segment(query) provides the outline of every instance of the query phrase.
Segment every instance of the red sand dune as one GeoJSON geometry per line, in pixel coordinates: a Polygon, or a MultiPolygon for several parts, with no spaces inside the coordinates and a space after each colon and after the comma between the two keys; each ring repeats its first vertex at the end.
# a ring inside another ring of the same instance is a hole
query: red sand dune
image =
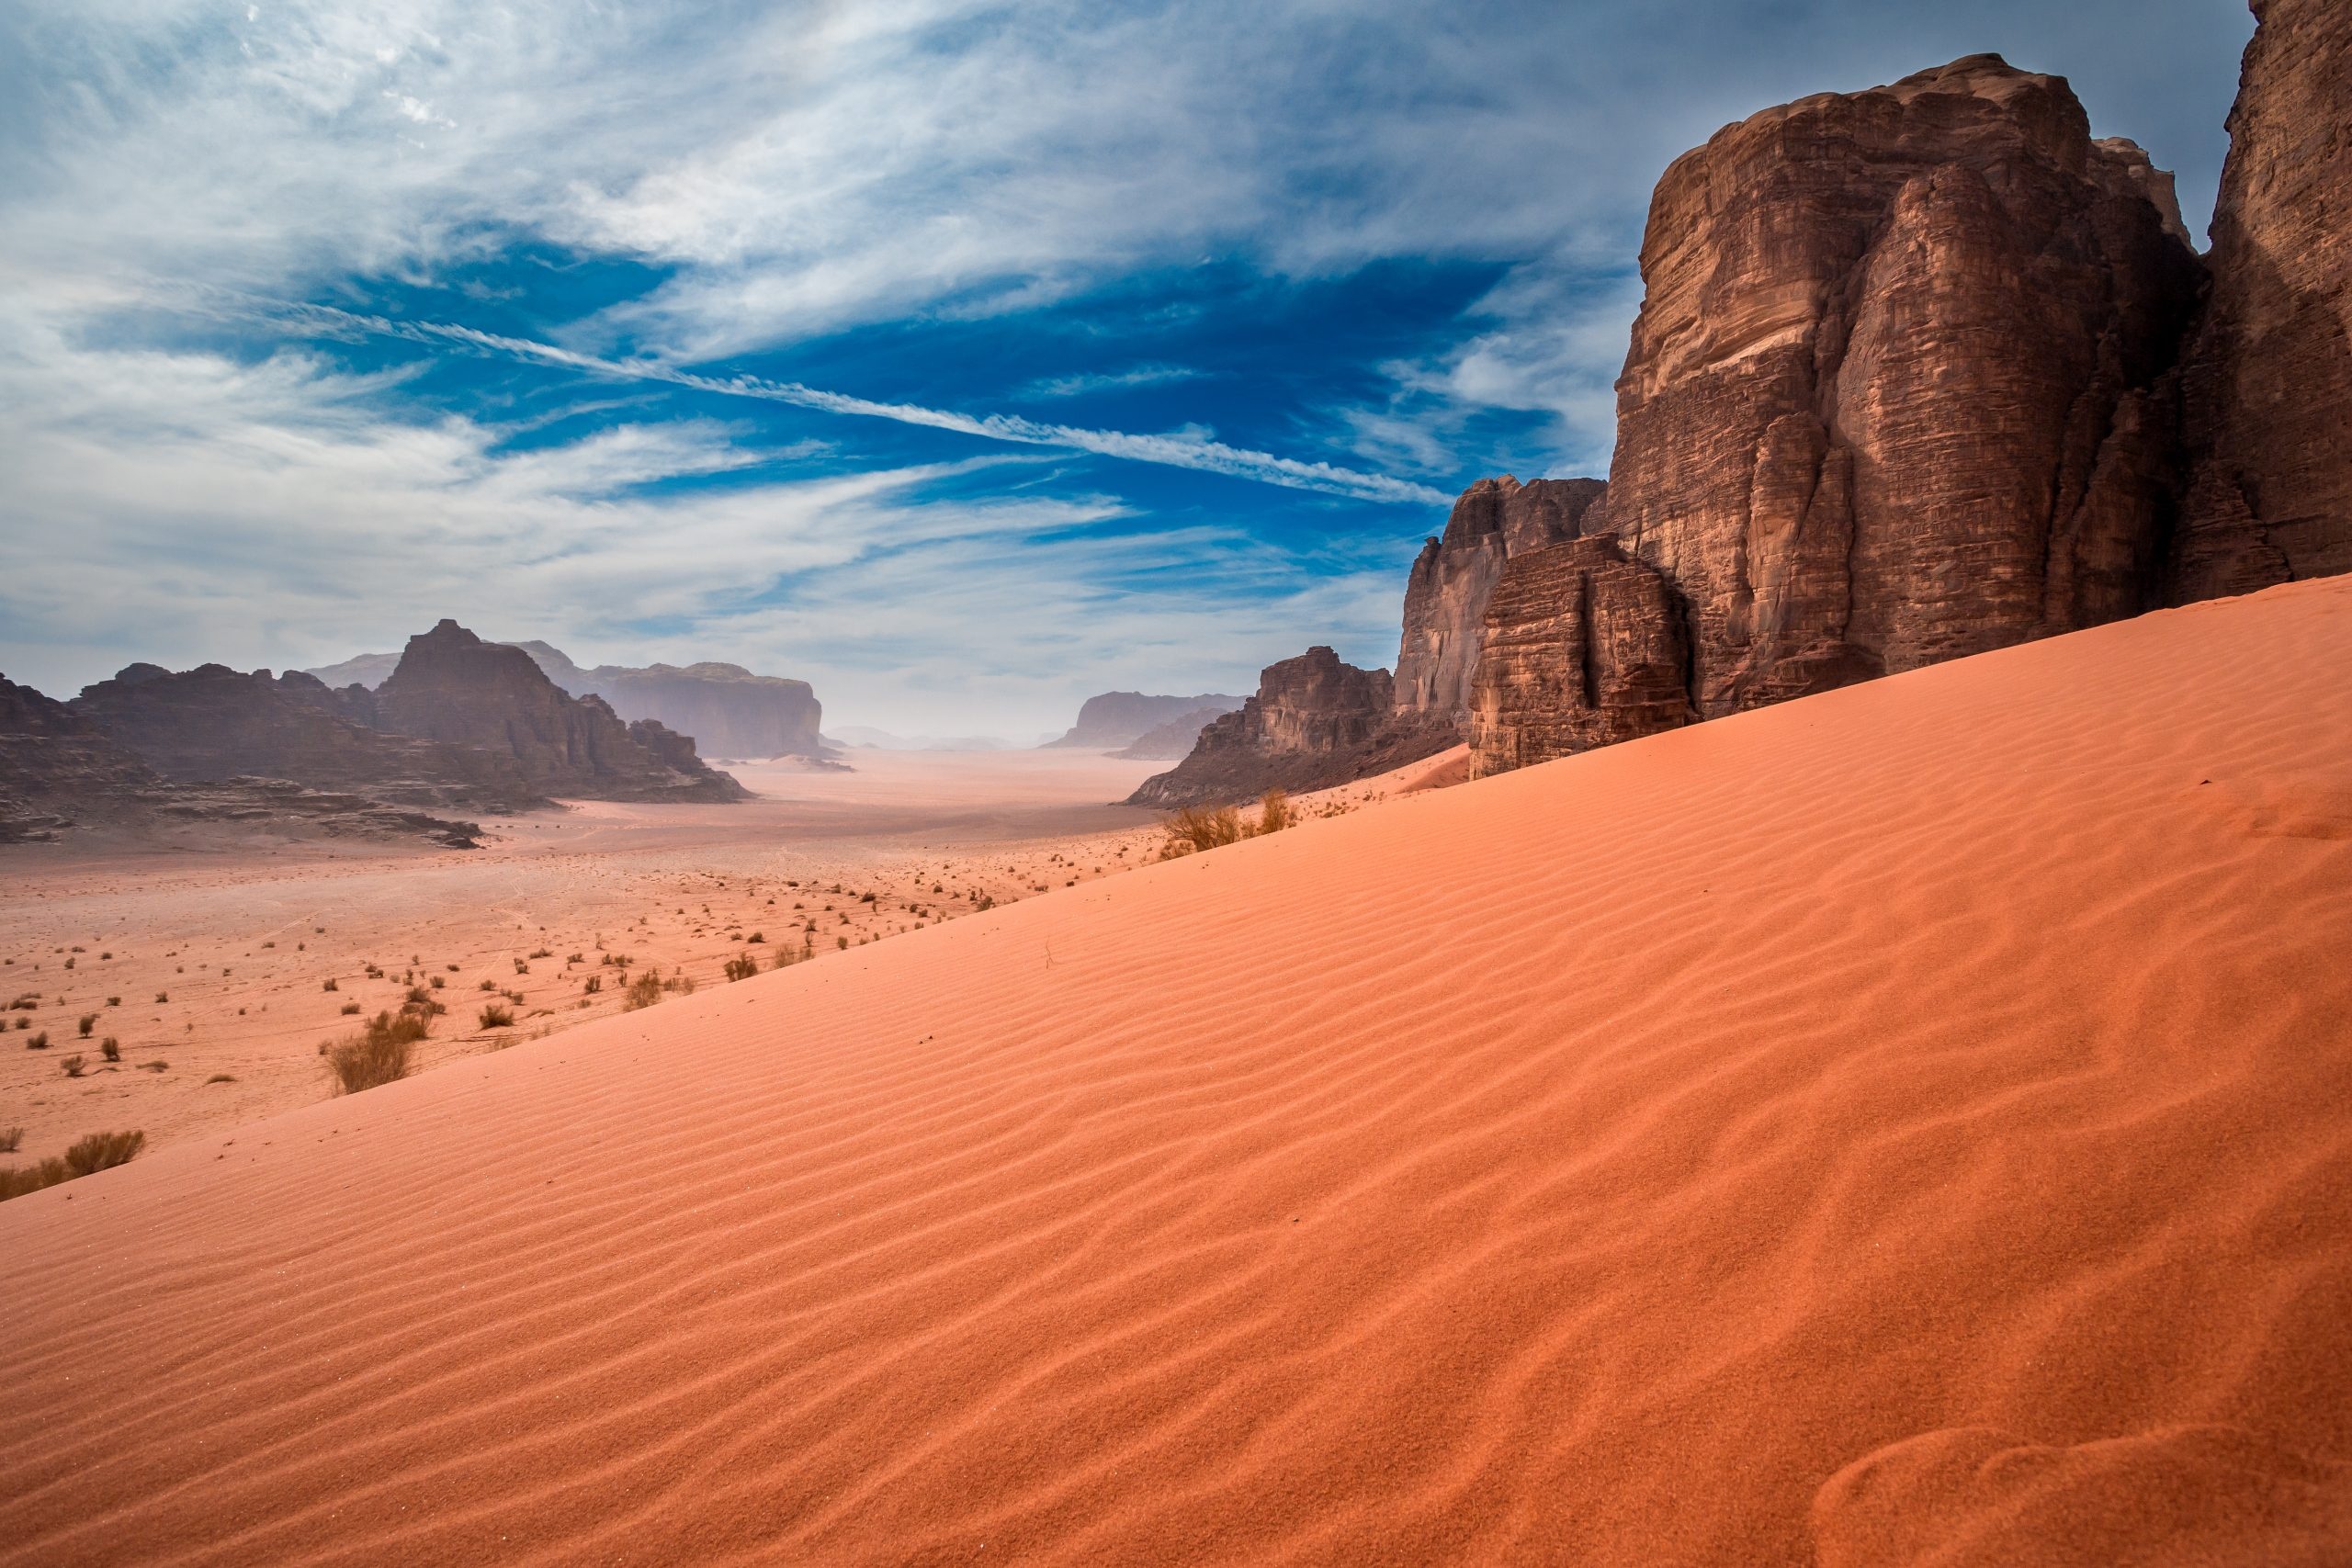
{"type": "Polygon", "coordinates": [[[1133,1562],[2340,1563],[2352,1558],[2352,579],[2147,616],[1464,786],[1047,897],[201,1140],[6,1205],[0,1556],[16,1562],[1133,1562]]]}

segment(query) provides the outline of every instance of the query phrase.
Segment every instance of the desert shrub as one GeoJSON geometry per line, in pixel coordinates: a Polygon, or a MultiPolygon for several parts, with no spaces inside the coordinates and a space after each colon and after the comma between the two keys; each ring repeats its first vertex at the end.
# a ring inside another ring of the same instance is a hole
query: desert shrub
{"type": "Polygon", "coordinates": [[[664,991],[682,995],[693,993],[697,987],[696,982],[688,975],[682,970],[675,975],[662,981],[662,987],[664,991]]]}
{"type": "Polygon", "coordinates": [[[322,989],[326,992],[335,992],[339,990],[339,984],[336,978],[331,977],[323,982],[322,989]]]}
{"type": "Polygon", "coordinates": [[[167,991],[158,991],[155,996],[155,1002],[159,1005],[167,1004],[169,999],[167,991]]]}
{"type": "Polygon", "coordinates": [[[440,975],[435,975],[429,977],[429,987],[433,989],[445,988],[446,984],[445,977],[440,975]]]}
{"type": "Polygon", "coordinates": [[[525,995],[520,990],[510,990],[502,993],[507,1001],[516,1006],[522,1006],[525,1001],[525,995]]]}
{"type": "Polygon", "coordinates": [[[206,1084],[225,1083],[232,1083],[237,1081],[233,1076],[226,1074],[216,1073],[206,1079],[206,1084]]]}
{"type": "Polygon", "coordinates": [[[755,957],[747,953],[737,958],[727,961],[723,967],[726,978],[730,982],[747,979],[756,975],[760,969],[755,957]]]}
{"type": "Polygon", "coordinates": [[[487,1004],[480,1010],[480,1027],[486,1030],[511,1026],[514,1021],[514,1011],[504,1004],[487,1004]]]}
{"type": "Polygon", "coordinates": [[[629,982],[625,996],[624,1010],[634,1010],[653,1005],[661,1000],[662,988],[658,966],[649,965],[647,969],[629,982]]]}
{"type": "Polygon", "coordinates": [[[61,1065],[66,1076],[71,1078],[77,1078],[85,1075],[85,1059],[81,1054],[76,1053],[62,1059],[61,1065]]]}
{"type": "Polygon", "coordinates": [[[347,1016],[359,1014],[363,1010],[362,1003],[356,1001],[343,1003],[339,1010],[341,1013],[347,1016]]]}
{"type": "Polygon", "coordinates": [[[513,960],[515,974],[519,976],[529,974],[527,963],[523,959],[517,958],[513,960]]]}
{"type": "Polygon", "coordinates": [[[78,1033],[80,1037],[86,1038],[91,1036],[99,1015],[96,1013],[81,1015],[77,1021],[78,1033]]]}
{"type": "Polygon", "coordinates": [[[582,987],[583,994],[594,994],[602,990],[602,976],[592,975],[586,977],[582,987]]]}
{"type": "Polygon", "coordinates": [[[107,1036],[101,1040],[100,1047],[103,1059],[109,1063],[116,1063],[120,1061],[120,1049],[117,1037],[107,1036]]]}
{"type": "Polygon", "coordinates": [[[847,937],[836,937],[837,949],[844,951],[850,946],[847,937]]]}
{"type": "Polygon", "coordinates": [[[52,1157],[26,1168],[0,1168],[0,1201],[38,1190],[70,1179],[72,1175],[62,1159],[52,1157]]]}
{"type": "Polygon", "coordinates": [[[530,952],[527,956],[531,959],[540,959],[553,956],[551,950],[545,947],[540,947],[530,952]]]}
{"type": "Polygon", "coordinates": [[[486,978],[481,981],[478,989],[486,992],[492,992],[496,990],[497,987],[494,981],[486,978]]]}
{"type": "Polygon", "coordinates": [[[46,1049],[51,1042],[46,1030],[33,1034],[27,1043],[28,1049],[38,1050],[46,1049]]]}
{"type": "Polygon", "coordinates": [[[406,991],[404,997],[404,1006],[422,1007],[431,1003],[429,992],[425,987],[419,986],[412,986],[406,991]]]}
{"type": "Polygon", "coordinates": [[[1258,834],[1267,834],[1282,830],[1294,825],[1297,818],[1285,792],[1278,787],[1267,791],[1261,800],[1261,817],[1255,829],[1258,834]]]}
{"type": "Polygon", "coordinates": [[[142,1132],[134,1131],[126,1133],[101,1133],[85,1135],[70,1147],[63,1158],[64,1166],[72,1177],[79,1177],[127,1163],[143,1148],[144,1135],[142,1132]]]}
{"type": "Polygon", "coordinates": [[[1239,812],[1230,806],[1211,808],[1188,807],[1180,809],[1162,823],[1164,837],[1161,858],[1170,858],[1235,843],[1247,835],[1239,812]]]}
{"type": "Polygon", "coordinates": [[[121,998],[118,996],[110,996],[106,1000],[106,1005],[110,1008],[119,1008],[121,1004],[121,998]]]}
{"type": "Polygon", "coordinates": [[[0,1130],[0,1153],[17,1153],[20,1146],[24,1130],[21,1126],[0,1130]]]}
{"type": "Polygon", "coordinates": [[[413,1070],[415,1042],[426,1036],[428,1021],[420,1014],[380,1012],[360,1032],[322,1045],[322,1050],[341,1093],[354,1093],[403,1078],[413,1070]]]}

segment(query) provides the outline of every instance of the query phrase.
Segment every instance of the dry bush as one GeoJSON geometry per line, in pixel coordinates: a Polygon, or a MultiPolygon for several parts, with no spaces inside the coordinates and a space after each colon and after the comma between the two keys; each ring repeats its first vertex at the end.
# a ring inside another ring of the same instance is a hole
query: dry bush
{"type": "Polygon", "coordinates": [[[61,1064],[65,1074],[70,1078],[78,1078],[84,1075],[85,1065],[85,1059],[81,1054],[77,1053],[64,1057],[61,1064]]]}
{"type": "Polygon", "coordinates": [[[634,1010],[653,1005],[662,999],[662,986],[658,966],[649,965],[647,969],[628,983],[624,1002],[625,1010],[634,1010]]]}
{"type": "Polygon", "coordinates": [[[49,1034],[45,1030],[33,1034],[27,1043],[28,1049],[39,1050],[47,1049],[49,1045],[49,1034]]]}
{"type": "Polygon", "coordinates": [[[1231,844],[1248,835],[1238,811],[1230,806],[1211,808],[1184,807],[1162,822],[1164,840],[1160,857],[1166,859],[1231,844]]]}
{"type": "Polygon", "coordinates": [[[429,1021],[424,1014],[404,1010],[399,1013],[380,1012],[358,1033],[322,1044],[322,1051],[342,1093],[354,1093],[405,1077],[413,1070],[415,1043],[428,1035],[429,1021]]]}
{"type": "Polygon", "coordinates": [[[594,994],[602,990],[602,976],[592,975],[586,977],[582,987],[583,994],[594,994]]]}
{"type": "Polygon", "coordinates": [[[747,953],[737,958],[727,961],[722,967],[726,979],[731,982],[751,978],[760,971],[756,958],[747,953]]]}
{"type": "Polygon", "coordinates": [[[17,1153],[20,1146],[24,1130],[21,1126],[0,1130],[0,1153],[17,1153]]]}
{"type": "Polygon", "coordinates": [[[339,990],[339,985],[337,979],[331,977],[323,982],[322,989],[327,992],[335,992],[339,990]]]}
{"type": "Polygon", "coordinates": [[[78,1033],[81,1038],[91,1037],[99,1016],[94,1012],[79,1016],[77,1022],[78,1033]]]}
{"type": "Polygon", "coordinates": [[[691,976],[682,970],[674,976],[662,982],[662,987],[664,991],[682,995],[693,993],[698,987],[691,976]]]}
{"type": "Polygon", "coordinates": [[[117,1037],[108,1036],[102,1039],[100,1046],[103,1058],[109,1063],[119,1063],[120,1059],[120,1048],[117,1037]]]}
{"type": "Polygon", "coordinates": [[[73,1177],[80,1177],[126,1163],[135,1156],[144,1145],[144,1132],[132,1131],[126,1133],[106,1133],[87,1134],[71,1146],[64,1156],[64,1164],[73,1177]]]}
{"type": "Polygon", "coordinates": [[[32,1166],[22,1168],[0,1168],[0,1201],[28,1193],[70,1179],[71,1174],[61,1158],[51,1157],[32,1166]]]}
{"type": "Polygon", "coordinates": [[[508,1027],[514,1023],[514,1016],[511,1008],[501,1004],[489,1004],[480,1010],[480,1025],[483,1030],[508,1027]]]}
{"type": "Polygon", "coordinates": [[[1278,787],[1267,791],[1261,800],[1261,817],[1254,832],[1261,835],[1280,831],[1295,824],[1296,817],[1286,792],[1278,787]]]}
{"type": "Polygon", "coordinates": [[[206,1084],[227,1083],[232,1083],[238,1080],[232,1076],[221,1073],[216,1073],[206,1079],[206,1084]]]}

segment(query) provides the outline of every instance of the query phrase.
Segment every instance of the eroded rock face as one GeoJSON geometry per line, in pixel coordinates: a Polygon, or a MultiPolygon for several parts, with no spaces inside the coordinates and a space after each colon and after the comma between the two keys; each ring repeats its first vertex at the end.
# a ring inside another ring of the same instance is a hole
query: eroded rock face
{"type": "Polygon", "coordinates": [[[547,803],[511,756],[473,747],[381,732],[353,713],[352,702],[372,709],[372,700],[357,687],[340,694],[302,672],[241,672],[215,663],[175,673],[150,664],[133,664],[110,680],[89,686],[70,705],[74,713],[169,780],[192,783],[258,776],[410,805],[506,812],[547,803]]]}
{"type": "Polygon", "coordinates": [[[1505,561],[1515,555],[1576,537],[1599,520],[1596,509],[1607,491],[1604,482],[1587,479],[1540,479],[1522,485],[1511,475],[1476,481],[1455,502],[1442,536],[1427,540],[1408,576],[1396,680],[1397,710],[1466,722],[1484,615],[1505,561]]]}
{"type": "Polygon", "coordinates": [[[1386,670],[1364,670],[1340,661],[1332,649],[1319,646],[1263,670],[1259,691],[1238,710],[1210,722],[1179,768],[1148,780],[1129,798],[1132,804],[1159,807],[1247,800],[1272,788],[1298,791],[1329,787],[1416,760],[1456,743],[1451,724],[1424,725],[1394,714],[1394,683],[1386,670]]]}
{"type": "Polygon", "coordinates": [[[1169,722],[1147,731],[1126,746],[1111,752],[1113,756],[1128,760],[1177,761],[1188,756],[1203,730],[1213,721],[1240,705],[1237,704],[1230,707],[1204,707],[1192,710],[1169,722]]]}
{"type": "Polygon", "coordinates": [[[410,638],[398,667],[374,695],[379,723],[401,733],[503,753],[514,758],[534,787],[550,795],[584,798],[651,801],[722,801],[744,798],[747,794],[734,779],[700,762],[687,740],[681,767],[677,748],[664,741],[669,759],[647,748],[599,696],[573,697],[558,687],[523,649],[486,642],[446,618],[430,632],[410,638]]]}
{"type": "Polygon", "coordinates": [[[2135,613],[2156,598],[2175,482],[2167,375],[2196,300],[2200,278],[2164,176],[2129,142],[2096,142],[2067,84],[1980,55],[1867,93],[1810,96],[1727,129],[1670,167],[1657,187],[1642,254],[1646,294],[1619,388],[1620,433],[1606,504],[1608,527],[1681,592],[1694,612],[1695,705],[1704,716],[1729,712],[2135,613]]]}
{"type": "Polygon", "coordinates": [[[1694,718],[1689,699],[1690,654],[1683,608],[1661,572],[1624,555],[1613,539],[1600,535],[1514,555],[1506,564],[1486,611],[1480,660],[1474,678],[1470,734],[1473,777],[1494,773],[1679,727],[1694,718]]]}
{"type": "Polygon", "coordinates": [[[2254,0],[2259,25],[2244,58],[2239,95],[2229,121],[2232,141],[2212,227],[2212,288],[2184,378],[2192,477],[2175,550],[2170,594],[2175,603],[2254,590],[2278,581],[2352,570],[2352,7],[2339,0],[2254,0]]]}
{"type": "Polygon", "coordinates": [[[1160,727],[1187,720],[1193,714],[1205,712],[1210,718],[1239,709],[1244,699],[1218,694],[1204,694],[1192,696],[1155,695],[1133,692],[1110,692],[1085,699],[1073,728],[1047,745],[1054,747],[1128,747],[1160,727]]]}

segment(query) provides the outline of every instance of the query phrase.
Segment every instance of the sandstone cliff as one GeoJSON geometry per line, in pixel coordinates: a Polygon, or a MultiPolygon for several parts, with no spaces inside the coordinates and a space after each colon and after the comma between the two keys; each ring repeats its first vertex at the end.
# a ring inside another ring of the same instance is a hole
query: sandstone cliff
{"type": "Polygon", "coordinates": [[[1082,704],[1076,723],[1061,737],[1046,744],[1052,747],[1126,747],[1156,729],[1204,711],[1212,717],[1239,709],[1244,699],[1213,693],[1191,696],[1150,695],[1135,692],[1111,692],[1090,697],[1082,704]]]}
{"type": "Polygon", "coordinates": [[[1211,721],[1179,767],[1149,779],[1129,797],[1131,804],[1159,807],[1244,800],[1275,787],[1296,791],[1329,787],[1417,760],[1457,742],[1451,723],[1427,724],[1396,715],[1393,681],[1385,670],[1363,670],[1340,661],[1332,649],[1319,646],[1264,669],[1258,692],[1238,710],[1211,721]]]}
{"type": "Polygon", "coordinates": [[[1470,731],[1472,776],[1481,776],[1679,727],[1694,718],[1688,694],[1690,652],[1682,608],[1662,573],[1624,555],[1614,540],[1604,536],[1578,539],[1513,556],[1505,566],[1487,610],[1479,662],[1474,679],[1470,731]]]}
{"type": "Polygon", "coordinates": [[[87,687],[70,705],[74,713],[168,779],[194,783],[254,775],[411,805],[510,812],[547,804],[511,755],[385,732],[369,727],[366,715],[374,706],[365,691],[337,694],[306,673],[242,672],[214,663],[175,673],[150,664],[133,664],[110,680],[87,687]]]}
{"type": "Polygon", "coordinates": [[[2083,110],[2063,79],[2020,72],[1987,54],[1860,94],[1817,96],[1751,117],[1675,163],[1658,184],[1641,257],[1646,292],[1618,389],[1620,427],[1606,506],[1609,528],[1669,580],[1692,607],[1695,706],[1713,716],[2136,613],[2156,598],[2174,483],[2166,378],[2199,293],[2199,275],[2163,177],[2130,142],[2093,142],[2083,110]]]}
{"type": "Polygon", "coordinates": [[[446,618],[430,632],[411,638],[393,674],[375,694],[379,721],[390,730],[511,755],[533,787],[552,795],[582,798],[653,801],[729,801],[748,795],[736,781],[695,759],[690,741],[682,752],[665,741],[668,761],[642,743],[600,697],[571,697],[556,685],[523,649],[486,642],[446,618]]]}
{"type": "Polygon", "coordinates": [[[2250,590],[2282,581],[2352,570],[2352,6],[2340,0],[2255,0],[2258,29],[2245,56],[2209,258],[2214,282],[2184,378],[2192,479],[2174,553],[2170,597],[2177,603],[2250,590]]]}
{"type": "Polygon", "coordinates": [[[1462,724],[1467,717],[1485,611],[1507,558],[1577,536],[1600,522],[1606,484],[1589,479],[1540,479],[1522,485],[1510,474],[1475,482],[1455,502],[1442,535],[1427,540],[1408,576],[1396,680],[1396,702],[1399,712],[1436,715],[1462,724]]]}

